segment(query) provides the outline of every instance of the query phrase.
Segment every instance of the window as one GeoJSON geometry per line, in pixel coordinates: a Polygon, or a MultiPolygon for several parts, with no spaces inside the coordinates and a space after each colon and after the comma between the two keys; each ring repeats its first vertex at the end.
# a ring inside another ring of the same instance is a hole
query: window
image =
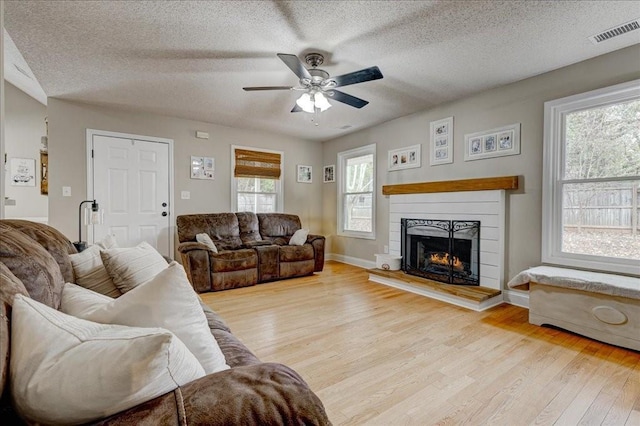
{"type": "Polygon", "coordinates": [[[235,211],[251,211],[257,213],[279,212],[283,211],[282,183],[280,178],[282,166],[282,153],[279,152],[232,146],[234,177],[232,184],[232,203],[235,211]]]}
{"type": "Polygon", "coordinates": [[[338,177],[338,235],[372,239],[375,239],[375,156],[376,144],[338,153],[339,172],[338,177]]]}
{"type": "Polygon", "coordinates": [[[542,262],[558,265],[640,275],[640,229],[638,220],[640,192],[640,79],[630,82],[545,103],[545,119],[542,262]]]}

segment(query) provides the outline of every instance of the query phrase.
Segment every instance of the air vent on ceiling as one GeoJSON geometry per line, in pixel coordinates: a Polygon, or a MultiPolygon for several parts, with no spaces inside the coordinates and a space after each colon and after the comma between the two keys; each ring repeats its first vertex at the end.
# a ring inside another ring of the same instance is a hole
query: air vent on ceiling
{"type": "Polygon", "coordinates": [[[14,63],[15,68],[21,73],[25,76],[30,79],[32,79],[32,78],[29,72],[25,70],[19,66],[15,64],[14,63]]]}
{"type": "Polygon", "coordinates": [[[617,36],[636,30],[640,29],[640,23],[638,18],[634,20],[626,23],[613,28],[607,30],[598,34],[588,37],[593,44],[597,44],[617,36]]]}

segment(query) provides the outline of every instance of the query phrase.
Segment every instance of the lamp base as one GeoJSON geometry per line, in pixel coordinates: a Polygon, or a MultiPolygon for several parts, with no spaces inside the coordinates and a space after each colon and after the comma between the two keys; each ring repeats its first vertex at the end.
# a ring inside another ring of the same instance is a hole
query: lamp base
{"type": "Polygon", "coordinates": [[[87,249],[87,242],[81,241],[75,241],[77,242],[73,242],[73,244],[78,252],[81,252],[87,249]]]}

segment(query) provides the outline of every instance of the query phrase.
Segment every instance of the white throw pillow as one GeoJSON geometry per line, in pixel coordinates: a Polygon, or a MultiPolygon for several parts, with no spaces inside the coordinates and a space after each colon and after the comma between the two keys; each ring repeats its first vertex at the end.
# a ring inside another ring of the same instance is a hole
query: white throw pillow
{"type": "Polygon", "coordinates": [[[104,267],[100,253],[101,247],[96,244],[81,252],[69,256],[73,267],[76,283],[81,286],[99,293],[112,297],[117,297],[122,294],[118,289],[104,267]]]}
{"type": "Polygon", "coordinates": [[[114,300],[115,299],[88,289],[84,287],[71,283],[66,283],[63,288],[60,309],[63,313],[87,320],[87,315],[94,311],[98,308],[114,300]]]}
{"type": "Polygon", "coordinates": [[[96,245],[102,249],[107,249],[114,248],[118,247],[115,235],[109,234],[107,234],[103,239],[95,243],[95,245],[96,245]]]}
{"type": "Polygon", "coordinates": [[[296,231],[295,232],[289,241],[289,245],[296,245],[300,246],[305,244],[306,242],[309,231],[308,229],[300,229],[296,231]]]}
{"type": "Polygon", "coordinates": [[[196,241],[206,245],[209,249],[215,253],[219,253],[218,252],[217,248],[212,240],[208,234],[204,233],[201,233],[196,235],[196,241]]]}
{"type": "Polygon", "coordinates": [[[116,299],[106,299],[102,296],[72,284],[66,284],[62,292],[61,310],[84,319],[101,323],[143,327],[161,327],[170,331],[180,338],[203,366],[205,373],[209,374],[228,369],[224,355],[212,334],[198,297],[188,280],[185,272],[181,265],[174,261],[164,270],[151,280],[135,288],[116,299]]]}
{"type": "Polygon", "coordinates": [[[19,414],[33,423],[56,424],[75,424],[88,422],[109,416],[160,396],[205,375],[200,364],[180,340],[169,331],[157,328],[138,328],[99,324],[72,317],[22,295],[16,295],[12,310],[10,381],[14,404],[19,414]]]}
{"type": "Polygon", "coordinates": [[[150,280],[156,275],[167,267],[167,262],[156,249],[146,242],[142,242],[138,246],[131,248],[114,248],[100,251],[100,254],[105,267],[109,275],[120,292],[125,293],[139,285],[150,280]]]}

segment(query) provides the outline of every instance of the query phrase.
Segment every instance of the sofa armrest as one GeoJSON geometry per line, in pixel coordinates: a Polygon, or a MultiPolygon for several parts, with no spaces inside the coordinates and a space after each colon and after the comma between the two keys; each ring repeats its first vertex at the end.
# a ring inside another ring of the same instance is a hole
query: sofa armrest
{"type": "Polygon", "coordinates": [[[205,314],[210,330],[222,330],[230,333],[231,331],[225,321],[214,311],[199,298],[200,304],[205,314]]]}
{"type": "Polygon", "coordinates": [[[325,237],[321,235],[308,234],[307,239],[307,243],[309,243],[313,246],[314,252],[314,271],[319,272],[323,270],[324,265],[324,261],[325,237]]]}
{"type": "Polygon", "coordinates": [[[272,363],[261,364],[238,367],[202,377],[160,397],[115,415],[96,424],[105,425],[211,425],[275,425],[279,424],[304,425],[331,425],[321,402],[297,373],[284,365],[272,363]]]}
{"type": "Polygon", "coordinates": [[[179,245],[178,250],[180,254],[183,266],[186,272],[188,278],[194,289],[198,292],[210,291],[212,287],[211,278],[210,250],[203,244],[195,242],[186,242],[179,245]]]}

